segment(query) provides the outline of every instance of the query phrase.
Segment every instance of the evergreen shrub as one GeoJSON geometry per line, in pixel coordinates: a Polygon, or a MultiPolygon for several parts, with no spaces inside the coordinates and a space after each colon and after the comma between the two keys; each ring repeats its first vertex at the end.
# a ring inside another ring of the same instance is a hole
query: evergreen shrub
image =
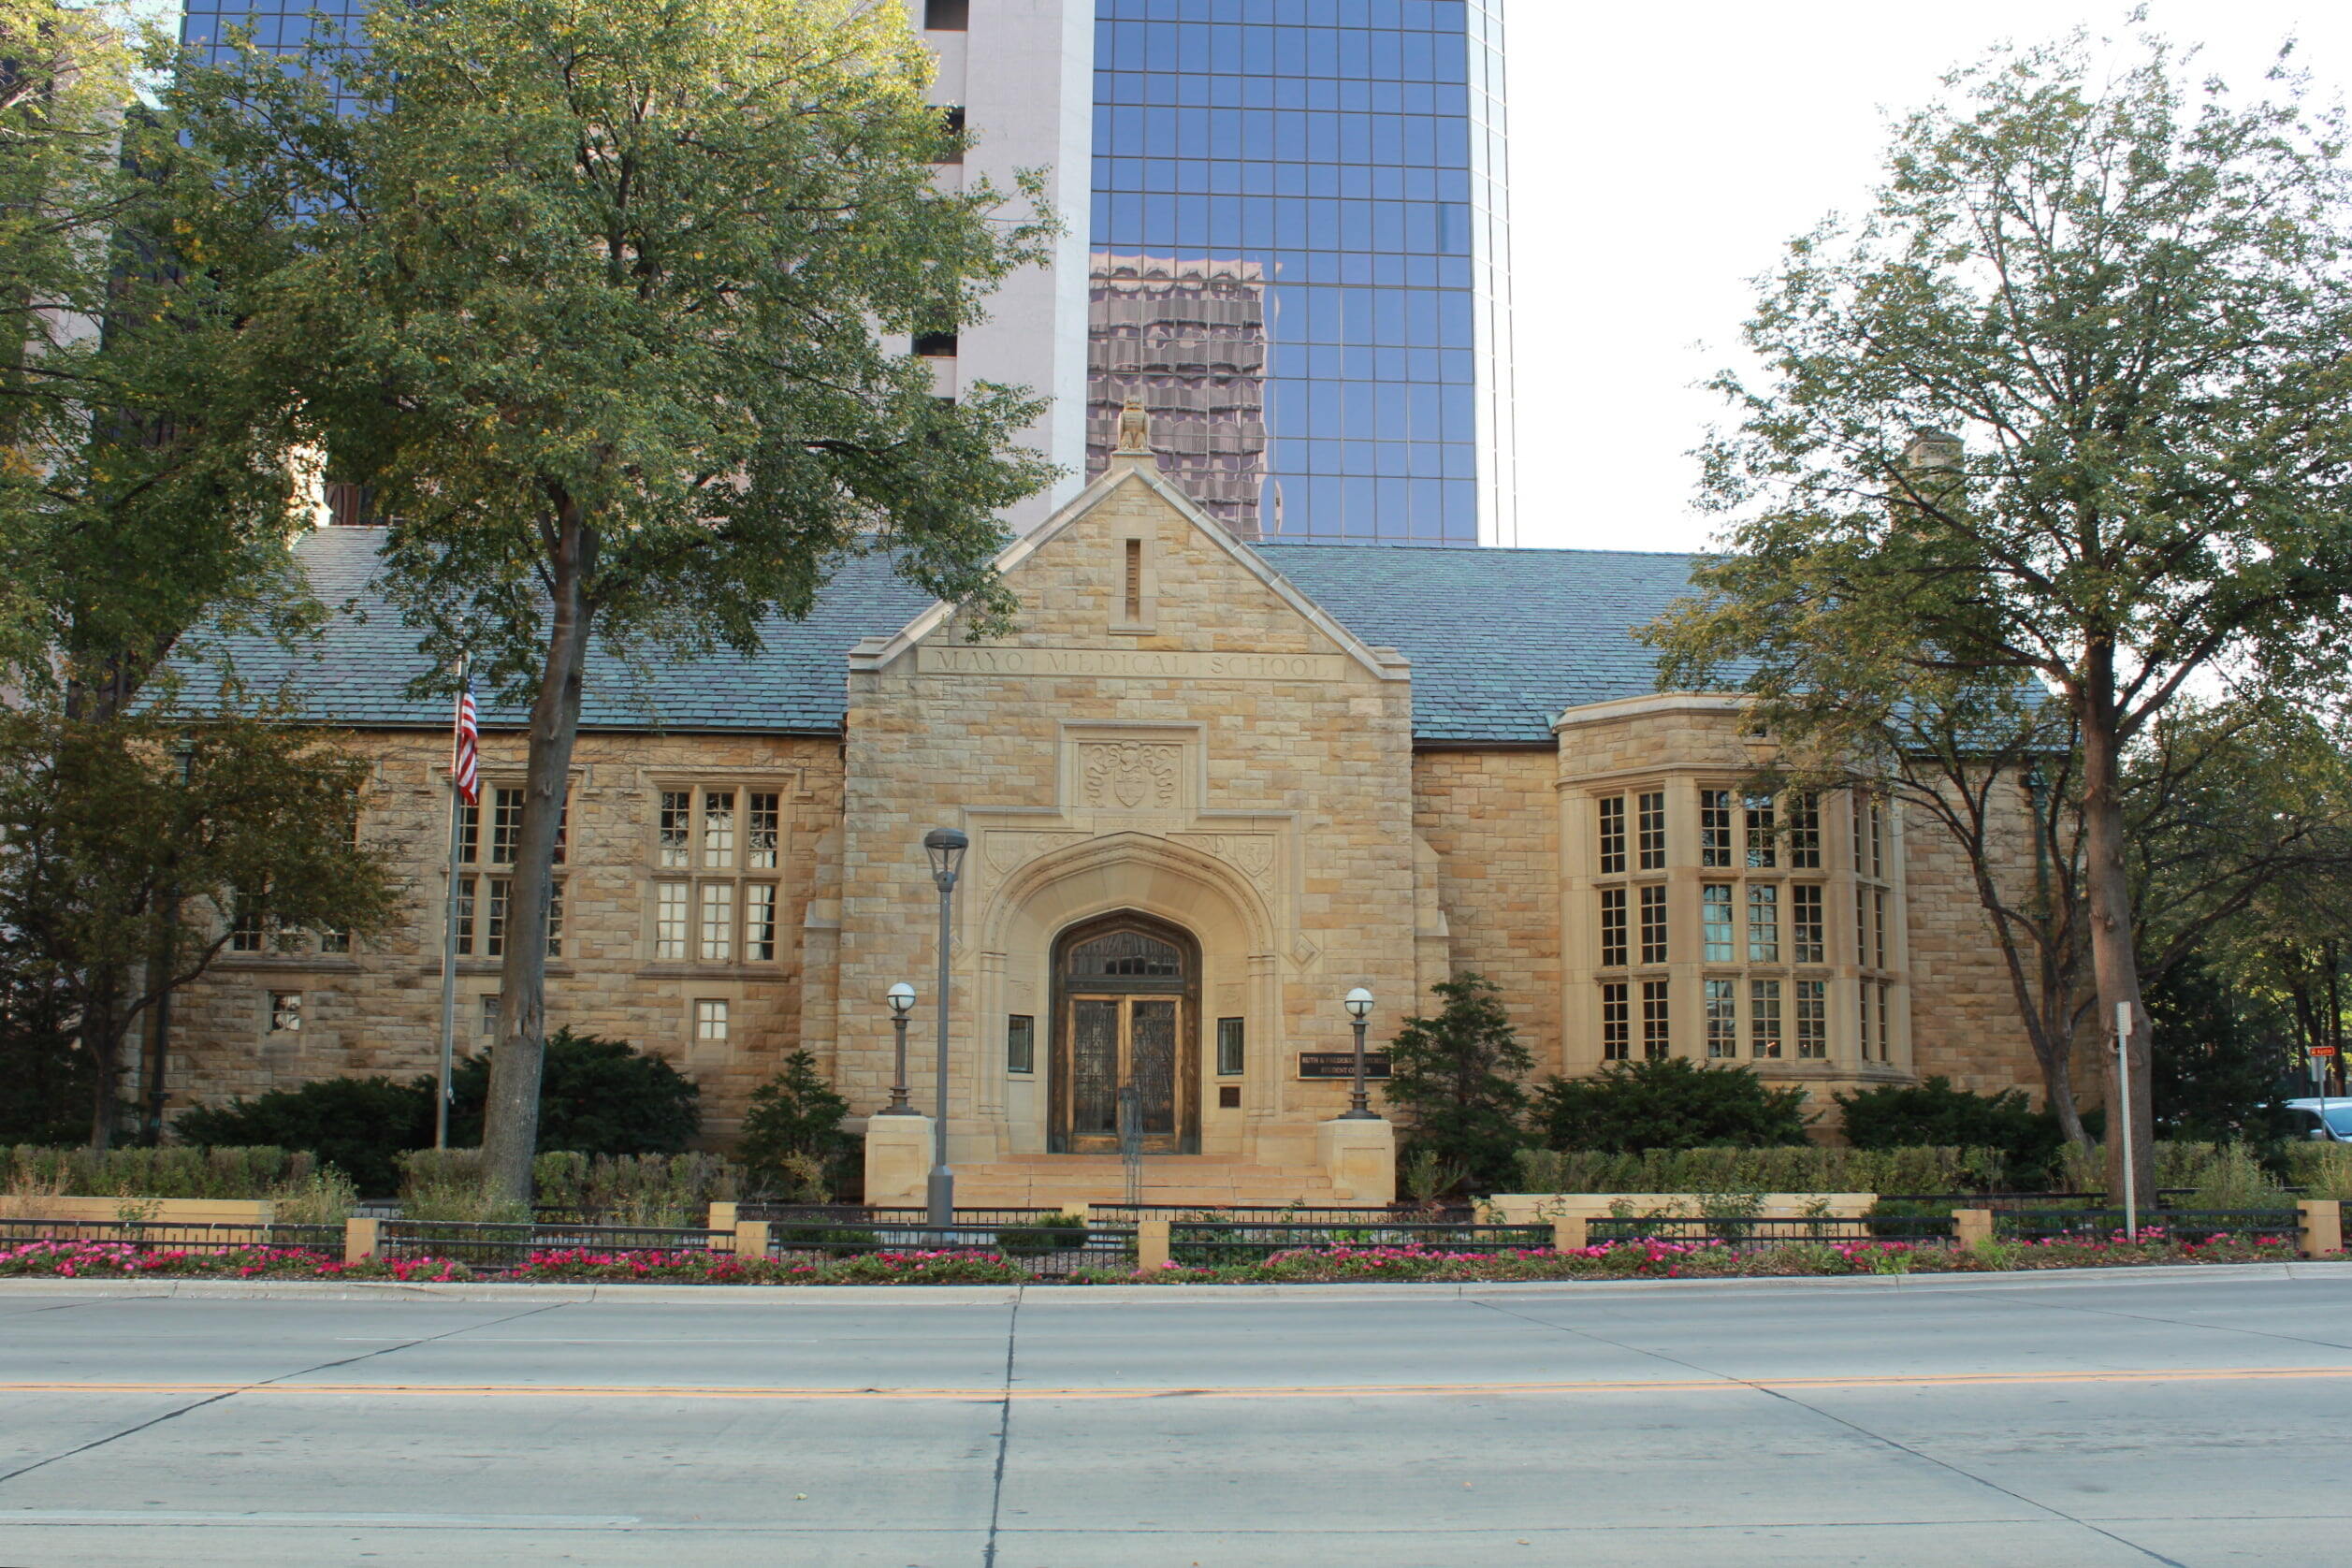
{"type": "Polygon", "coordinates": [[[344,1172],[363,1197],[387,1197],[399,1187],[398,1155],[431,1144],[433,1130],[433,1086],[429,1078],[404,1083],[385,1076],[325,1079],[246,1099],[191,1109],[175,1119],[174,1133],[183,1141],[217,1151],[223,1146],[267,1145],[303,1151],[344,1172]]]}
{"type": "Polygon", "coordinates": [[[1807,1092],[1799,1087],[1770,1087],[1744,1066],[1703,1066],[1682,1056],[1613,1064],[1593,1078],[1551,1078],[1538,1093],[1534,1122],[1546,1148],[1629,1154],[1642,1151],[1720,1147],[1754,1148],[1808,1145],[1807,1092]]]}

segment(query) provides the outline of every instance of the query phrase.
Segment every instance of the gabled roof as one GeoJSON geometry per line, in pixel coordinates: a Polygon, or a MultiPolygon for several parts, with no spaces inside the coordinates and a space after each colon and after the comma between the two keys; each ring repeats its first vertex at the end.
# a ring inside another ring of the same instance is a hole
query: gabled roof
{"type": "MultiPolygon", "coordinates": [[[[1552,721],[1563,708],[1654,691],[1654,656],[1632,633],[1689,590],[1690,556],[1629,552],[1319,544],[1261,544],[1255,553],[1364,646],[1396,647],[1412,661],[1416,740],[1431,744],[1550,744],[1552,721]]],[[[897,580],[882,558],[846,560],[806,621],[771,621],[757,658],[722,655],[638,671],[600,652],[592,653],[582,725],[588,729],[839,733],[844,721],[849,651],[863,640],[893,637],[932,608],[932,600],[897,580]]],[[[285,680],[305,692],[315,720],[363,728],[446,727],[446,702],[409,700],[402,689],[426,668],[414,633],[369,585],[381,535],[376,530],[327,528],[304,538],[298,552],[320,598],[336,612],[316,648],[293,658],[257,638],[230,644],[248,678],[270,687],[285,680]]],[[[482,720],[489,728],[520,727],[525,710],[485,701],[482,720]]]]}

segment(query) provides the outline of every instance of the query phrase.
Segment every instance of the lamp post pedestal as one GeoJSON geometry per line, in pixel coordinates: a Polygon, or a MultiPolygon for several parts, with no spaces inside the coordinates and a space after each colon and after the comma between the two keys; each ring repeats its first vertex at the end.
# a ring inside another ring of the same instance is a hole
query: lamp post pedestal
{"type": "Polygon", "coordinates": [[[1360,1119],[1345,1113],[1317,1125],[1317,1158],[1337,1200],[1358,1206],[1386,1206],[1396,1200],[1395,1130],[1387,1120],[1372,1114],[1360,1119]]]}
{"type": "Polygon", "coordinates": [[[864,1153],[865,1204],[879,1207],[927,1206],[926,1175],[932,1156],[933,1118],[911,1110],[903,1114],[876,1114],[868,1119],[864,1153]]]}

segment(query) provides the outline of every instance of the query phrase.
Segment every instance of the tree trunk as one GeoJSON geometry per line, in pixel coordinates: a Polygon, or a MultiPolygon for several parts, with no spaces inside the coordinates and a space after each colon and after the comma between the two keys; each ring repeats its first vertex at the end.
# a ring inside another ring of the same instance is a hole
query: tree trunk
{"type": "MultiPolygon", "coordinates": [[[[2154,1202],[2153,1110],[2149,1019],[2141,995],[2125,845],[2126,830],[2122,806],[2120,742],[2112,701],[2112,651],[2096,648],[2091,659],[2091,677],[2078,696],[2084,762],[2083,800],[2084,868],[2094,976],[2099,1005],[2097,1026],[2110,1039],[2119,1006],[2129,1006],[2130,1028],[2125,1048],[2129,1064],[2130,1143],[2140,1201],[2144,1208],[2154,1202]]],[[[2123,1096],[2113,1051],[2103,1053],[2108,1063],[2107,1179],[2110,1203],[2120,1203],[2124,1186],[2123,1096]]]]}
{"type": "Polygon", "coordinates": [[[483,1168],[488,1195],[502,1201],[529,1203],[545,1037],[545,960],[554,852],[581,709],[591,615],[584,588],[594,568],[594,535],[577,502],[559,492],[555,499],[551,560],[552,632],[530,721],[524,804],[509,886],[501,988],[501,1031],[492,1057],[484,1127],[483,1168]]]}

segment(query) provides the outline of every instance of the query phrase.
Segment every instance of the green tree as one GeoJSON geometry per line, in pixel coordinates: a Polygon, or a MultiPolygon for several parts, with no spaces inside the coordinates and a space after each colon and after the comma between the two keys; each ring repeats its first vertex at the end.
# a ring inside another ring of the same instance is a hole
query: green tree
{"type": "MultiPolygon", "coordinates": [[[[1009,443],[1042,405],[1022,392],[980,384],[937,399],[927,362],[888,349],[887,335],[958,330],[1005,273],[1043,254],[1038,179],[1024,176],[1017,215],[984,180],[943,188],[932,166],[961,144],[924,96],[930,65],[898,7],[846,0],[450,0],[371,13],[365,51],[329,40],[286,57],[254,49],[224,70],[185,70],[173,95],[211,200],[189,218],[210,264],[269,295],[254,324],[331,433],[337,463],[374,486],[394,527],[383,556],[391,591],[445,663],[469,655],[480,679],[530,704],[527,777],[509,909],[522,930],[545,921],[553,840],[594,642],[626,655],[757,648],[763,618],[805,614],[834,564],[854,552],[884,552],[907,579],[997,625],[1010,605],[991,567],[1004,538],[995,512],[1047,482],[1051,467],[1009,443]],[[339,115],[336,89],[361,107],[339,115]]],[[[544,1024],[544,951],[517,941],[503,962],[501,1030],[484,1148],[493,1189],[514,1198],[526,1191],[544,1024]]]]}
{"type": "Polygon", "coordinates": [[[106,1148],[116,1129],[128,1038],[167,992],[190,983],[240,938],[260,951],[331,939],[345,945],[382,929],[399,907],[384,844],[362,844],[354,834],[355,801],[368,766],[302,729],[220,711],[176,721],[165,714],[119,711],[108,719],[79,723],[48,702],[0,711],[0,920],[12,988],[59,1003],[90,1063],[92,1145],[106,1148]]]}
{"type": "Polygon", "coordinates": [[[1498,1191],[1515,1177],[1515,1154],[1528,1140],[1520,1124],[1529,1101],[1523,1080],[1533,1065],[1530,1053],[1518,1042],[1496,987],[1480,974],[1461,973],[1430,988],[1444,1004],[1435,1018],[1409,1018],[1388,1045],[1391,1075],[1381,1087],[1387,1104],[1402,1113],[1405,1158],[1430,1154],[1463,1173],[1478,1191],[1498,1191]]]}
{"type": "Polygon", "coordinates": [[[841,1125],[849,1106],[816,1068],[814,1058],[805,1050],[796,1050],[785,1059],[784,1070],[760,1086],[754,1093],[735,1150],[736,1160],[744,1166],[755,1191],[783,1191],[791,1183],[784,1163],[794,1156],[814,1162],[833,1181],[849,1154],[852,1142],[841,1125]]]}
{"type": "Polygon", "coordinates": [[[1612,1064],[1596,1076],[1575,1079],[1553,1077],[1538,1092],[1534,1122],[1546,1147],[1633,1154],[1648,1149],[1784,1146],[1808,1143],[1807,1093],[1799,1087],[1772,1088],[1743,1066],[1705,1067],[1682,1056],[1612,1064]]]}
{"type": "Polygon", "coordinates": [[[1759,719],[1777,735],[1832,755],[1867,740],[1880,706],[1923,677],[2043,688],[2066,709],[2082,758],[2068,805],[2081,816],[2089,965],[2100,1019],[2129,1008],[2136,1143],[2148,1155],[2150,1072],[2122,784],[2132,747],[2194,684],[2228,673],[2286,695],[2335,677],[2352,625],[2352,383],[2345,186],[2332,122],[2305,114],[2290,80],[2254,103],[2190,77],[2160,40],[2134,68],[2109,75],[2081,35],[2054,46],[2006,51],[1947,80],[1951,96],[1901,124],[1872,211],[1851,234],[1827,225],[1793,244],[1746,333],[1766,368],[1758,381],[1720,379],[1741,421],[1705,454],[1710,501],[1732,517],[1726,555],[1699,572],[1705,602],[1683,617],[1669,644],[1668,682],[1701,684],[1730,660],[1751,660],[1759,719]]]}
{"type": "Polygon", "coordinates": [[[303,409],[243,328],[251,302],[177,250],[176,197],[188,173],[174,126],[136,104],[133,73],[166,62],[160,36],[117,31],[109,12],[18,0],[0,3],[0,948],[11,1020],[40,1067],[57,1065],[41,1038],[65,1034],[80,1058],[67,1075],[89,1087],[91,1139],[103,1147],[115,1134],[126,1038],[166,993],[199,974],[228,941],[232,920],[260,898],[280,921],[357,933],[382,922],[394,900],[380,857],[352,846],[350,795],[360,771],[333,748],[285,730],[286,705],[227,679],[226,638],[240,632],[298,638],[317,611],[290,572],[290,539],[311,522],[303,409]]]}

